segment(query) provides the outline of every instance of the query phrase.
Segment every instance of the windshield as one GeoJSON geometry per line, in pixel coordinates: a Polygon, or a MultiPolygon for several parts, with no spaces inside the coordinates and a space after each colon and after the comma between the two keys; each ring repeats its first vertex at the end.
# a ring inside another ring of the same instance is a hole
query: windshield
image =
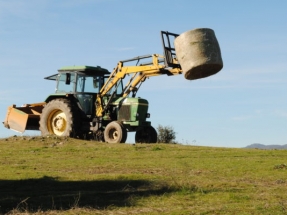
{"type": "MultiPolygon", "coordinates": [[[[58,83],[57,82],[56,92],[68,92],[89,93],[99,93],[105,82],[108,78],[108,76],[105,77],[101,76],[90,76],[83,74],[77,74],[77,79],[75,73],[61,73],[57,75],[58,83]],[[67,81],[67,74],[70,76],[68,83],[67,81]]],[[[116,95],[121,96],[123,92],[123,85],[121,80],[117,83],[119,87],[113,86],[111,89],[107,94],[112,94],[116,89],[116,95]]]]}
{"type": "MultiPolygon", "coordinates": [[[[118,85],[117,89],[115,84],[107,94],[112,94],[116,89],[116,95],[121,96],[122,96],[123,92],[123,85],[122,80],[119,80],[117,84],[118,84],[118,85]]],[[[109,76],[106,76],[105,78],[105,82],[108,80],[109,76]]]]}
{"type": "Polygon", "coordinates": [[[101,76],[94,76],[78,75],[77,79],[77,83],[76,92],[94,93],[99,93],[100,90],[103,85],[103,77],[101,76]]]}

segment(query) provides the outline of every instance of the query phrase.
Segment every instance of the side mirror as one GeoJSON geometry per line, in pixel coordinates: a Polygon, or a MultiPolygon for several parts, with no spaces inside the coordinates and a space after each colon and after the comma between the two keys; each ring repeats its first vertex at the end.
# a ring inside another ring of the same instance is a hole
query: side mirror
{"type": "Polygon", "coordinates": [[[65,83],[66,85],[70,85],[71,79],[71,74],[70,73],[66,73],[66,79],[65,83]]]}

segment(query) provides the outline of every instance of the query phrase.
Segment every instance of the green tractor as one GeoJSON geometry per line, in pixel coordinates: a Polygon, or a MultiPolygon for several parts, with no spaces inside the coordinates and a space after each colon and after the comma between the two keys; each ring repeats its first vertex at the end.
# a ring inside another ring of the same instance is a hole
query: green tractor
{"type": "Polygon", "coordinates": [[[118,81],[117,85],[113,85],[109,91],[100,96],[100,91],[111,75],[106,69],[99,67],[79,66],[73,67],[65,67],[60,69],[59,73],[45,78],[49,80],[57,80],[56,92],[48,97],[45,101],[45,105],[42,111],[39,122],[42,135],[54,134],[60,136],[69,136],[83,138],[90,138],[111,143],[124,143],[127,138],[127,131],[136,131],[136,142],[144,142],[153,143],[157,141],[157,134],[150,122],[145,120],[149,117],[147,100],[141,98],[123,97],[124,90],[122,80],[118,81]],[[103,108],[98,117],[96,113],[99,108],[103,108]]]}

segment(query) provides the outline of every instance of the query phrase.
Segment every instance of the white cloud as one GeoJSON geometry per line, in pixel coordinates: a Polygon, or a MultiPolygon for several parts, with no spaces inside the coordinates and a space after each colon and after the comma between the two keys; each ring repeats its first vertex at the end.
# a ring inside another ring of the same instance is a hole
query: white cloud
{"type": "Polygon", "coordinates": [[[125,47],[121,48],[115,48],[116,51],[128,51],[136,49],[135,47],[125,47]]]}
{"type": "Polygon", "coordinates": [[[246,121],[254,117],[250,115],[243,115],[241,116],[236,116],[231,118],[231,120],[236,121],[246,121]]]}
{"type": "Polygon", "coordinates": [[[268,110],[270,111],[264,110],[256,110],[251,114],[242,115],[231,117],[231,120],[236,121],[247,121],[252,119],[256,119],[270,117],[274,116],[277,117],[286,119],[287,117],[287,110],[273,110],[275,111],[268,110]]]}
{"type": "Polygon", "coordinates": [[[80,5],[94,3],[105,2],[112,1],[110,0],[70,0],[66,1],[58,1],[56,2],[60,5],[58,6],[67,7],[75,7],[80,5]]]}
{"type": "Polygon", "coordinates": [[[274,113],[275,116],[282,118],[287,118],[287,110],[275,110],[274,113]]]}
{"type": "Polygon", "coordinates": [[[11,0],[7,1],[4,0],[0,1],[0,20],[3,20],[3,18],[12,16],[20,18],[28,18],[40,15],[42,11],[46,6],[48,2],[47,0],[40,0],[42,1],[36,0],[23,1],[17,0],[11,0]]]}
{"type": "Polygon", "coordinates": [[[3,105],[7,105],[9,102],[9,105],[13,103],[17,102],[17,95],[22,95],[20,94],[24,91],[16,90],[8,90],[10,91],[6,90],[6,91],[1,90],[0,95],[0,104],[3,105]]]}

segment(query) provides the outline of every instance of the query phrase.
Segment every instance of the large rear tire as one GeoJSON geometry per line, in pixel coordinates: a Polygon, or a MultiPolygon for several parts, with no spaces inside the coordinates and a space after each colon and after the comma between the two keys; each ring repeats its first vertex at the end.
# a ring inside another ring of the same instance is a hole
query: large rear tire
{"type": "Polygon", "coordinates": [[[111,121],[106,127],[104,131],[104,138],[106,142],[111,143],[125,143],[125,142],[127,138],[127,131],[121,123],[117,121],[111,121]]]}
{"type": "Polygon", "coordinates": [[[157,141],[157,133],[155,129],[151,126],[146,126],[148,127],[144,127],[137,131],[136,130],[135,138],[135,142],[138,143],[156,143],[157,141]]]}
{"type": "Polygon", "coordinates": [[[51,101],[43,108],[42,113],[40,117],[40,129],[41,133],[43,136],[50,135],[65,136],[76,137],[77,135],[76,129],[75,129],[77,125],[76,119],[76,115],[77,114],[73,113],[72,106],[70,101],[66,99],[56,99],[51,101]]]}

